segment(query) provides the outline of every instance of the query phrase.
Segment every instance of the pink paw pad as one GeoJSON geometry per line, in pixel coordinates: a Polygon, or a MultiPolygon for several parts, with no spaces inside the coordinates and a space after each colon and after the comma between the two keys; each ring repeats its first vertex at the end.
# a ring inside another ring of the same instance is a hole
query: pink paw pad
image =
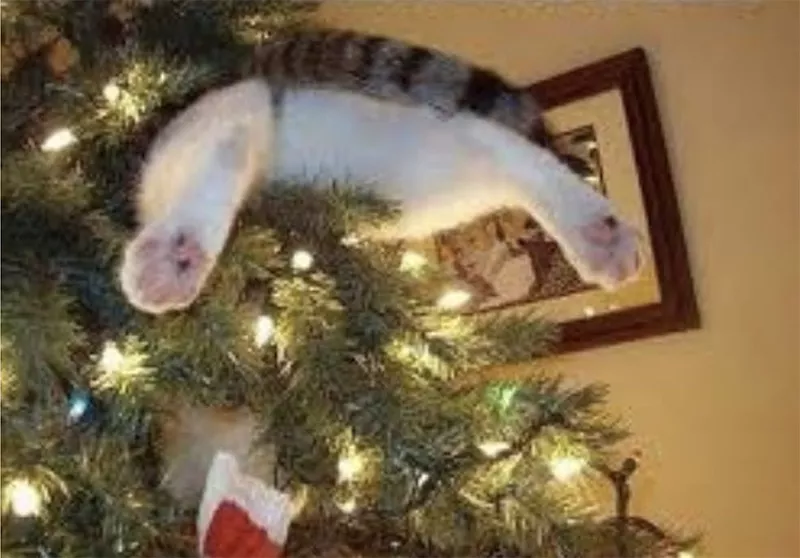
{"type": "Polygon", "coordinates": [[[643,265],[639,235],[632,227],[609,215],[584,226],[579,229],[580,246],[577,252],[578,267],[584,280],[597,284],[608,290],[613,290],[621,284],[635,278],[643,265]]]}
{"type": "Polygon", "coordinates": [[[122,283],[124,292],[133,305],[144,311],[156,314],[170,310],[184,308],[190,305],[198,295],[210,268],[210,259],[198,240],[185,232],[178,232],[167,235],[144,231],[132,242],[127,251],[122,270],[122,283]]]}

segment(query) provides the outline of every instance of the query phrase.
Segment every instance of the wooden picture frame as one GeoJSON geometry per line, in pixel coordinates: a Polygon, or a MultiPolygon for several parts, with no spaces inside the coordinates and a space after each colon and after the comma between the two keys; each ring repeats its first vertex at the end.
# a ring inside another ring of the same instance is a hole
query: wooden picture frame
{"type": "Polygon", "coordinates": [[[696,328],[700,322],[676,198],[645,52],[639,47],[530,85],[556,138],[556,148],[565,160],[600,192],[609,197],[624,219],[633,223],[642,234],[648,259],[640,279],[612,294],[583,283],[549,237],[524,213],[507,210],[493,214],[455,230],[435,235],[426,251],[441,265],[446,266],[473,296],[466,313],[514,312],[520,309],[530,309],[561,324],[562,337],[554,351],[567,352],[696,328]]]}
{"type": "Polygon", "coordinates": [[[637,173],[642,203],[646,218],[653,261],[660,290],[660,301],[604,315],[568,321],[562,324],[562,339],[558,350],[569,351],[698,328],[700,320],[679,211],[646,54],[642,48],[636,48],[533,84],[531,90],[545,110],[614,90],[620,91],[637,173]]]}

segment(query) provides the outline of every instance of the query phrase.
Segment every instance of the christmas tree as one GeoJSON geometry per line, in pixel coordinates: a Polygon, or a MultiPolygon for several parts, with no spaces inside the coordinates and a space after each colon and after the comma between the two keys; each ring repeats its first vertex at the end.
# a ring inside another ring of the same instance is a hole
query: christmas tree
{"type": "Polygon", "coordinates": [[[252,57],[254,43],[304,21],[314,5],[291,2],[12,1],[3,7],[2,204],[2,546],[8,556],[196,556],[196,489],[175,471],[192,468],[192,443],[213,435],[204,428],[225,413],[229,426],[221,437],[245,430],[245,452],[263,481],[293,495],[297,508],[286,551],[288,555],[563,556],[673,556],[687,552],[693,541],[669,534],[644,519],[627,517],[628,479],[636,463],[609,468],[613,445],[626,435],[603,411],[604,386],[571,387],[538,371],[516,380],[493,380],[490,368],[544,357],[557,335],[556,328],[533,315],[475,316],[458,312],[470,294],[450,287],[447,278],[414,251],[360,240],[352,234],[362,224],[395,218],[398,208],[356,184],[340,184],[321,194],[279,183],[248,207],[201,298],[187,311],[155,317],[136,312],[121,295],[117,275],[122,249],[134,231],[133,200],[136,175],[150,141],[174,113],[204,91],[236,78],[252,57]],[[618,493],[617,515],[598,518],[598,487],[610,481],[618,493]]]}

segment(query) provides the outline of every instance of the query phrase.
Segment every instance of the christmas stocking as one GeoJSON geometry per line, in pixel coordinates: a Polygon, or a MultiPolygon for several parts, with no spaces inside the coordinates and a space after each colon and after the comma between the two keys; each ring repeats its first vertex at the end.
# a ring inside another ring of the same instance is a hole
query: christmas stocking
{"type": "Polygon", "coordinates": [[[287,534],[292,517],[291,503],[289,496],[267,486],[257,478],[241,473],[235,457],[222,451],[215,455],[208,473],[197,521],[200,557],[205,558],[280,558],[287,534]]]}

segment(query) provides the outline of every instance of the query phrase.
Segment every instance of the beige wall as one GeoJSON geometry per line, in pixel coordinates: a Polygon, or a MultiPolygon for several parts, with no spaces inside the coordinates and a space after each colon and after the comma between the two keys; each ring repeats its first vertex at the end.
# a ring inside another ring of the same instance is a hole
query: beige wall
{"type": "Polygon", "coordinates": [[[518,83],[527,83],[641,44],[648,51],[680,202],[704,325],[702,330],[576,354],[555,365],[580,381],[599,380],[611,384],[613,410],[626,416],[636,434],[635,446],[644,450],[644,464],[634,491],[637,511],[706,530],[706,552],[714,557],[800,557],[798,399],[799,280],[798,127],[798,42],[798,3],[774,0],[757,4],[724,2],[678,5],[627,3],[613,5],[476,2],[334,2],[322,6],[321,17],[330,24],[391,35],[452,51],[494,68],[518,83]]]}

